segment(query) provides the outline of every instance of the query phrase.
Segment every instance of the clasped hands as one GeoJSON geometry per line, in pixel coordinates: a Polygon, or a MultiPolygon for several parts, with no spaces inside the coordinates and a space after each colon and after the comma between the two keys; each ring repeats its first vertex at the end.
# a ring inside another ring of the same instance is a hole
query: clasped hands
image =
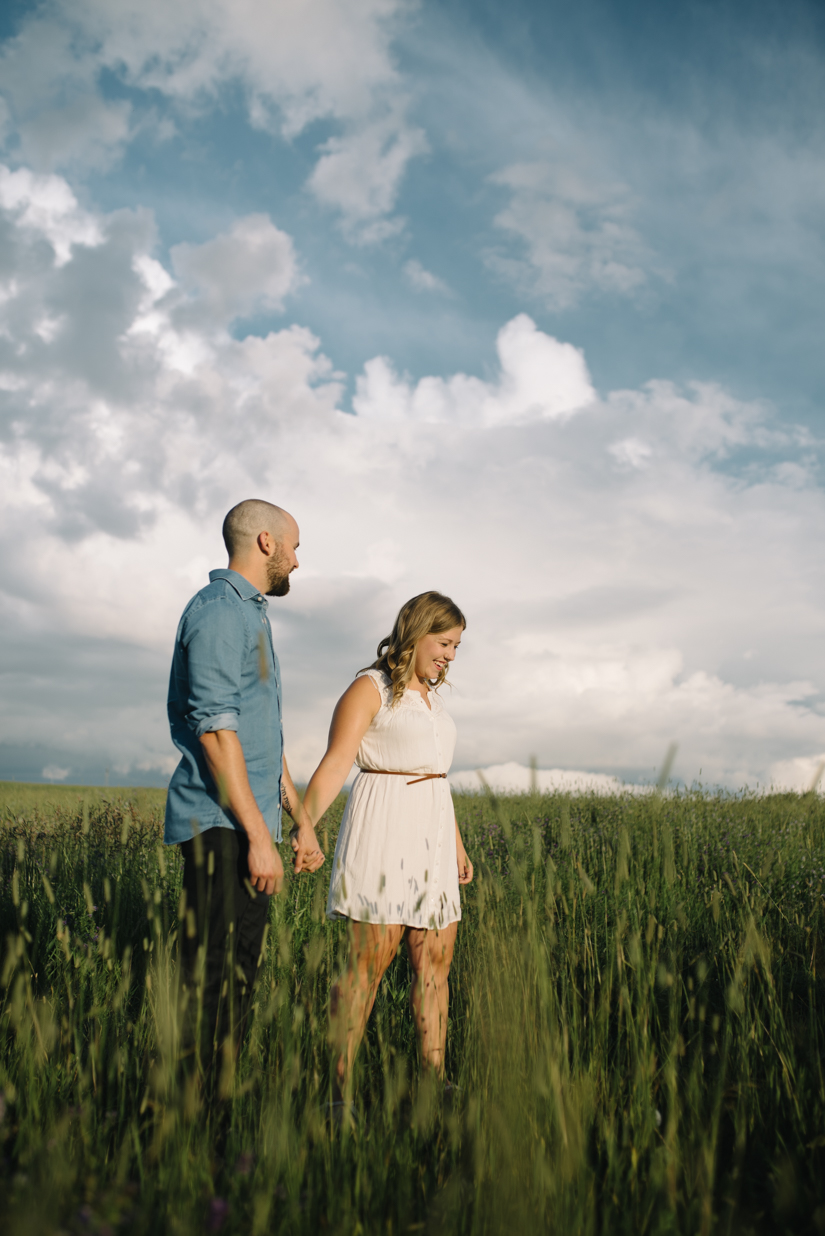
{"type": "Polygon", "coordinates": [[[288,836],[294,854],[293,863],[293,869],[295,873],[306,872],[311,873],[316,871],[324,864],[325,856],[318,843],[314,828],[308,818],[299,824],[293,824],[288,836]]]}

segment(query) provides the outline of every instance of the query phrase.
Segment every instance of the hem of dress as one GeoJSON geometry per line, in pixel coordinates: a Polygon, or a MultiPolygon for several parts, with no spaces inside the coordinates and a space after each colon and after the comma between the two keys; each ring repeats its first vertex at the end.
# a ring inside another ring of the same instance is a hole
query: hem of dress
{"type": "Polygon", "coordinates": [[[459,910],[458,915],[440,924],[436,927],[431,927],[426,924],[416,922],[394,921],[379,921],[369,918],[360,918],[342,911],[326,909],[325,915],[328,920],[335,921],[347,921],[362,922],[380,926],[404,926],[429,930],[441,930],[453,923],[462,921],[462,914],[459,910]]]}

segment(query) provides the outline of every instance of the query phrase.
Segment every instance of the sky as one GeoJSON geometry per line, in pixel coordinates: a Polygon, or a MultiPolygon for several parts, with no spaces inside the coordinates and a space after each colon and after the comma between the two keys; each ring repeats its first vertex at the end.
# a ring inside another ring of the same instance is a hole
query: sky
{"type": "Polygon", "coordinates": [[[11,0],[0,20],[0,779],[163,785],[176,763],[165,719],[166,685],[177,620],[188,599],[226,559],[219,532],[226,509],[250,496],[287,507],[301,526],[300,565],[289,596],[269,605],[284,680],[286,751],[294,776],[305,780],[322,754],[332,706],[411,596],[433,587],[452,595],[469,619],[447,704],[459,725],[455,770],[528,765],[641,784],[652,780],[673,742],[677,781],[722,787],[808,786],[825,755],[825,589],[821,567],[825,414],[825,9],[807,0],[622,0],[442,0],[51,0],[37,5],[11,0]]]}

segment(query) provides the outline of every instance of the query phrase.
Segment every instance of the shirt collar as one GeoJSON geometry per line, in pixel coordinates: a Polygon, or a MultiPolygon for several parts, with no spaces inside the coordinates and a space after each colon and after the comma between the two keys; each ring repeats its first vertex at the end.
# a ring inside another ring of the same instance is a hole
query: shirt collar
{"type": "Polygon", "coordinates": [[[255,599],[259,598],[265,601],[260,592],[254,585],[238,572],[227,568],[209,571],[210,582],[222,579],[229,583],[243,600],[255,599]]]}

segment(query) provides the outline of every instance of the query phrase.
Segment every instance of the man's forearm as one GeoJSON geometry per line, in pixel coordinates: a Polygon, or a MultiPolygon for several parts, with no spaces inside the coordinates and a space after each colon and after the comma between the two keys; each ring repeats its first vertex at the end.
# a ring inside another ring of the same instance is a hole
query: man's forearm
{"type": "Polygon", "coordinates": [[[245,759],[241,745],[236,733],[230,730],[220,730],[202,735],[201,741],[209,770],[217,788],[221,805],[228,807],[249,838],[260,835],[262,830],[269,832],[265,820],[250,787],[245,759]]]}
{"type": "Polygon", "coordinates": [[[202,735],[201,741],[208,767],[218,790],[220,804],[229,809],[245,833],[249,843],[247,858],[251,890],[269,895],[280,892],[283,882],[283,868],[280,857],[273,844],[267,824],[251,790],[243,751],[236,732],[228,730],[219,730],[202,735]]]}

